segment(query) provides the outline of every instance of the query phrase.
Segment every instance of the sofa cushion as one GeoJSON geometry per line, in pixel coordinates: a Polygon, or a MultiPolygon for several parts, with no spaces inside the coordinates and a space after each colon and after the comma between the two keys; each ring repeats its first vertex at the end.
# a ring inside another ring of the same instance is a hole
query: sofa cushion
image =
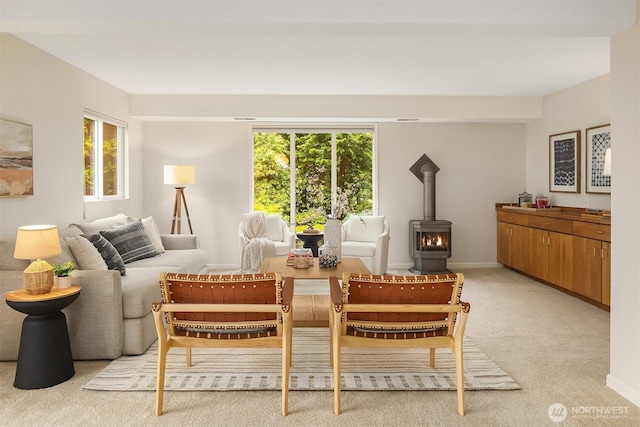
{"type": "Polygon", "coordinates": [[[291,249],[287,243],[279,241],[275,241],[272,243],[274,243],[276,251],[277,256],[287,256],[289,253],[291,249]]]}
{"type": "Polygon", "coordinates": [[[131,223],[116,227],[110,230],[100,231],[100,234],[106,238],[116,249],[121,256],[125,264],[141,259],[158,256],[158,254],[147,235],[141,220],[138,219],[131,223]]]}
{"type": "MultiPolygon", "coordinates": [[[[162,242],[157,224],[152,216],[146,218],[142,218],[142,224],[149,239],[156,250],[158,254],[165,252],[165,249],[162,242]]],[[[136,218],[131,217],[127,217],[127,223],[131,223],[136,221],[136,218]]]]}
{"type": "Polygon", "coordinates": [[[184,267],[187,273],[197,274],[206,271],[209,256],[206,251],[199,249],[185,249],[181,250],[168,250],[164,253],[152,258],[141,259],[131,263],[127,264],[127,268],[152,267],[164,266],[179,267],[184,267]]]}
{"type": "Polygon", "coordinates": [[[161,301],[161,297],[159,283],[160,274],[164,272],[185,273],[184,268],[180,267],[163,266],[138,268],[128,266],[127,271],[127,275],[121,279],[122,287],[123,315],[123,319],[139,318],[144,316],[151,312],[153,302],[161,301]]]}
{"type": "Polygon", "coordinates": [[[80,236],[75,236],[73,237],[68,237],[64,239],[69,246],[79,269],[84,270],[108,270],[107,264],[97,249],[86,237],[80,236]]]}
{"type": "Polygon", "coordinates": [[[266,218],[267,234],[266,236],[269,240],[283,242],[284,236],[282,230],[282,218],[278,215],[266,215],[265,218],[266,218]]]}
{"type": "Polygon", "coordinates": [[[100,234],[94,234],[92,235],[83,235],[83,237],[87,238],[96,248],[106,263],[109,270],[118,270],[123,277],[126,273],[126,268],[122,258],[114,246],[104,237],[100,234]]]}
{"type": "Polygon", "coordinates": [[[375,242],[377,238],[384,230],[384,216],[356,216],[350,218],[346,233],[346,241],[369,242],[375,242]]]}
{"type": "Polygon", "coordinates": [[[80,236],[83,232],[77,227],[73,226],[69,226],[58,230],[61,248],[61,254],[55,257],[50,258],[46,260],[52,265],[55,264],[63,264],[70,260],[77,265],[75,258],[69,246],[68,242],[65,241],[66,238],[80,236]]]}
{"type": "Polygon", "coordinates": [[[78,228],[82,231],[82,234],[89,235],[97,234],[101,231],[110,229],[114,227],[120,226],[126,224],[127,215],[120,213],[119,214],[109,217],[98,219],[92,222],[78,223],[70,224],[78,228]]]}
{"type": "Polygon", "coordinates": [[[375,256],[375,252],[376,248],[375,243],[363,242],[347,241],[349,242],[342,242],[341,247],[341,255],[345,256],[362,257],[371,257],[375,256]]]}

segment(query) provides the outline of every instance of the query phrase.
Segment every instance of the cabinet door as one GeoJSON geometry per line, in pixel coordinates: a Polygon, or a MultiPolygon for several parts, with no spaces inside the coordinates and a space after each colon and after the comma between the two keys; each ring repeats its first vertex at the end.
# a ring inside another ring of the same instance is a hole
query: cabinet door
{"type": "Polygon", "coordinates": [[[528,244],[529,240],[528,227],[516,225],[511,225],[511,266],[515,269],[528,273],[529,263],[529,251],[528,244]]]}
{"type": "Polygon", "coordinates": [[[610,307],[611,272],[611,260],[610,256],[611,244],[610,242],[602,242],[602,252],[601,250],[602,258],[602,303],[610,307]]]}
{"type": "Polygon", "coordinates": [[[529,249],[528,268],[527,273],[546,281],[548,280],[548,254],[549,250],[548,241],[548,232],[544,230],[529,228],[529,240],[528,245],[529,249]]]}
{"type": "Polygon", "coordinates": [[[510,224],[502,222],[497,222],[497,262],[507,266],[511,266],[511,259],[510,252],[511,254],[510,243],[510,232],[511,234],[510,224]]]}
{"type": "Polygon", "coordinates": [[[597,240],[590,239],[574,236],[573,239],[573,291],[591,299],[600,302],[602,298],[602,286],[601,281],[602,273],[601,242],[597,240]]]}
{"type": "Polygon", "coordinates": [[[548,247],[548,270],[547,281],[553,284],[561,287],[565,289],[571,290],[573,281],[573,236],[554,232],[549,232],[547,237],[548,247]]]}

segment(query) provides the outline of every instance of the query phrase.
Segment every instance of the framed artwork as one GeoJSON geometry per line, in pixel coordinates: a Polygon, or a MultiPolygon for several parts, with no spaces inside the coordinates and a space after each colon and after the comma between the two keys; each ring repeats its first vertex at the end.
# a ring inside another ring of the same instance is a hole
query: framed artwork
{"type": "Polygon", "coordinates": [[[606,149],[611,147],[611,131],[610,124],[606,124],[586,129],[585,143],[586,145],[585,161],[586,165],[586,193],[611,193],[611,176],[603,176],[606,149]]]}
{"type": "Polygon", "coordinates": [[[0,197],[7,197],[27,195],[33,195],[33,149],[32,126],[7,120],[0,119],[0,197]]]}
{"type": "Polygon", "coordinates": [[[549,135],[549,154],[550,192],[557,192],[580,193],[580,131],[576,130],[559,134],[549,135]]]}

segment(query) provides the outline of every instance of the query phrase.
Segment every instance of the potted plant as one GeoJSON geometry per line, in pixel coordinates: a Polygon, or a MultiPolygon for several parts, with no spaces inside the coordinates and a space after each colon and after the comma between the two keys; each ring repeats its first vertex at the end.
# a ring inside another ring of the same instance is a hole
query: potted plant
{"type": "Polygon", "coordinates": [[[53,266],[54,280],[55,284],[58,289],[62,289],[70,287],[70,279],[69,274],[76,268],[72,261],[68,261],[63,264],[54,264],[53,266]]]}

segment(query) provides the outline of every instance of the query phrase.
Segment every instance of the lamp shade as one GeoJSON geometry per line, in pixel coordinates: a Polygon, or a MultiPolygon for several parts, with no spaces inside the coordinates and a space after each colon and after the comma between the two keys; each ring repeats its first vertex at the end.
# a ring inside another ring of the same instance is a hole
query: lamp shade
{"type": "Polygon", "coordinates": [[[164,165],[164,184],[177,185],[189,185],[195,183],[195,166],[191,165],[164,165]]]}
{"type": "Polygon", "coordinates": [[[53,225],[32,225],[30,226],[21,226],[18,229],[14,254],[14,258],[19,259],[37,259],[54,257],[62,253],[58,234],[57,227],[53,225]]]}
{"type": "Polygon", "coordinates": [[[611,148],[607,148],[605,152],[605,157],[603,171],[603,176],[611,176],[611,148]]]}

